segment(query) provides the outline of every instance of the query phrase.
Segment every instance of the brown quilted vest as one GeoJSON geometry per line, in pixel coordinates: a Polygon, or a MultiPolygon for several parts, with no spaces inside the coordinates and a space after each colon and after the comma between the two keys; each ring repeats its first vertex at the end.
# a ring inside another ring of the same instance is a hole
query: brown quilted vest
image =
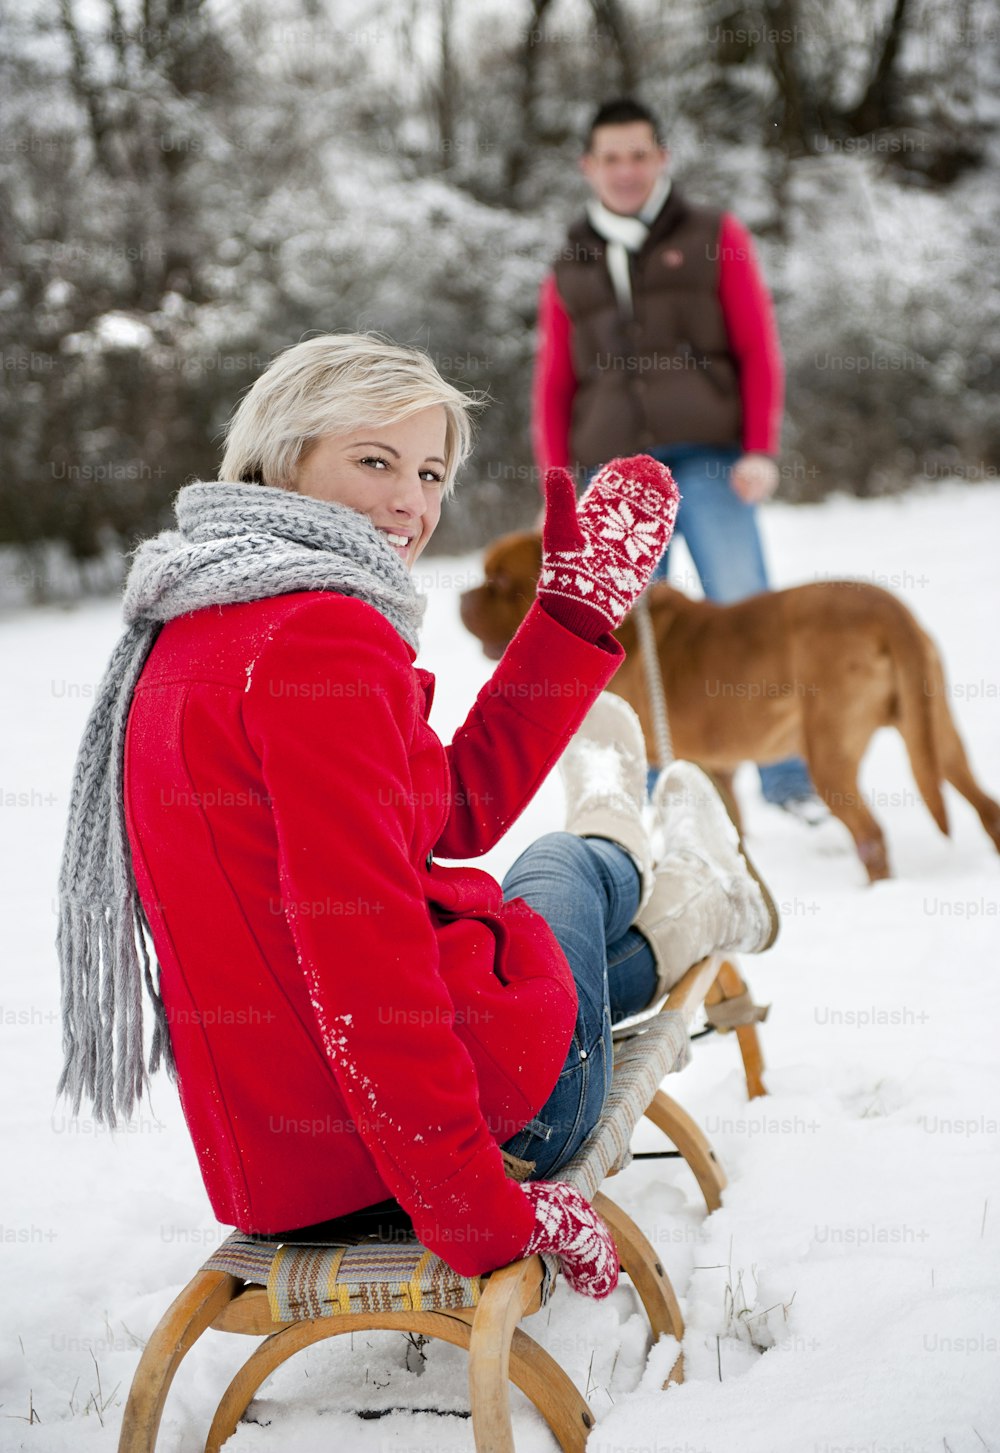
{"type": "Polygon", "coordinates": [[[578,385],[573,407],[569,450],[576,464],[586,468],[657,445],[680,443],[739,445],[742,417],[738,377],[718,297],[720,211],[687,203],[674,185],[640,252],[630,256],[635,319],[629,320],[619,312],[605,258],[605,243],[584,217],[572,226],[554,268],[558,291],[572,324],[572,353],[578,385]]]}

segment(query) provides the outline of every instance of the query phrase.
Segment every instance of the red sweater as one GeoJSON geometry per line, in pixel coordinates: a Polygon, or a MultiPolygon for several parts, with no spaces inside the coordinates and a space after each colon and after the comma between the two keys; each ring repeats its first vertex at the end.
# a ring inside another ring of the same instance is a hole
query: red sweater
{"type": "MultiPolygon", "coordinates": [[[[744,450],[778,454],[783,403],[783,362],[770,296],[756,260],[751,235],[733,215],[724,213],[719,236],[719,270],[718,293],[732,353],[739,371],[743,418],[742,444],[744,450]]],[[[569,439],[573,400],[577,388],[570,343],[572,325],[557,289],[554,275],[549,274],[541,286],[538,317],[539,341],[534,377],[532,430],[535,462],[542,473],[550,466],[571,466],[569,439]]]]}
{"type": "Polygon", "coordinates": [[[498,1145],[541,1108],[562,1068],[575,1021],[576,991],[569,967],[546,923],[519,900],[504,906],[498,884],[480,869],[440,866],[430,854],[467,858],[489,850],[529,802],[623,654],[611,636],[587,645],[535,606],[448,749],[426,723],[434,684],[394,628],[370,605],[332,593],[303,592],[194,612],[164,625],[142,673],[128,719],[125,770],[126,818],[137,882],[157,953],[183,1107],[213,1209],[220,1221],[263,1233],[319,1222],[394,1196],[410,1214],[423,1242],[466,1276],[504,1264],[521,1252],[535,1223],[531,1205],[504,1172],[498,1145]]]}

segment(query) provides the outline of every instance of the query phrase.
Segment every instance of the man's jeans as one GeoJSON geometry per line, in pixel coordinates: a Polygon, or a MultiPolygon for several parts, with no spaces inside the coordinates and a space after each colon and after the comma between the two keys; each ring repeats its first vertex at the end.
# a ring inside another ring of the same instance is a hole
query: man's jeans
{"type": "MultiPolygon", "coordinates": [[[[569,961],[577,986],[579,1006],[572,1042],[556,1086],[536,1116],[503,1147],[515,1156],[535,1162],[532,1179],[545,1178],[571,1158],[598,1121],[610,1086],[612,1063],[611,1024],[645,1008],[654,994],[658,973],[649,943],[630,926],[639,906],[640,878],[634,861],[620,846],[602,838],[583,839],[567,832],[554,832],[535,841],[514,863],[503,880],[504,899],[522,898],[546,920],[569,961]]],[[[544,1026],[538,1026],[529,1032],[544,1033],[544,1026]]]]}
{"type": "MultiPolygon", "coordinates": [[[[685,540],[707,599],[725,605],[770,588],[758,527],[756,507],[744,503],[729,486],[731,467],[742,451],[735,447],[677,445],[656,447],[647,451],[670,468],[682,496],[675,533],[685,540]]],[[[815,792],[804,761],[797,756],[758,768],[764,798],[773,804],[815,792]]],[[[669,545],[654,572],[654,580],[667,580],[669,545]]]]}

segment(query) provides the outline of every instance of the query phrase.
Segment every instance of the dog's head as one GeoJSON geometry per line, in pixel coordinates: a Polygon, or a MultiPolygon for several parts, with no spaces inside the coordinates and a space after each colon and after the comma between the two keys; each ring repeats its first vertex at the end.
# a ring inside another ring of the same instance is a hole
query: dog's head
{"type": "Polygon", "coordinates": [[[466,628],[482,642],[485,654],[491,659],[499,659],[523,620],[535,597],[536,586],[541,567],[541,537],[536,532],[517,532],[503,536],[487,548],[484,558],[485,584],[462,593],[460,600],[461,619],[466,628]]]}

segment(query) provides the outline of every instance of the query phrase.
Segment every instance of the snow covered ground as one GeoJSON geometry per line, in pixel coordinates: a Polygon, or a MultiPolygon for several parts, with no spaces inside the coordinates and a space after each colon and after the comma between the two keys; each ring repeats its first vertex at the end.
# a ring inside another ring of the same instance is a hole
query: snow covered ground
{"type": "MultiPolygon", "coordinates": [[[[698,1040],[692,1066],[668,1087],[705,1127],[730,1177],[723,1208],[706,1220],[691,1173],[676,1161],[637,1162],[619,1178],[614,1192],[661,1252],[687,1318],[685,1386],[659,1391],[675,1347],[648,1347],[636,1298],[627,1283],[600,1306],[560,1289],[528,1329],[566,1366],[599,1416],[588,1449],[603,1453],[1000,1453],[1000,980],[1000,864],[971,809],[949,791],[953,840],[941,838],[918,798],[898,736],[886,731],[872,743],[862,784],[887,832],[897,878],[869,889],[845,832],[835,822],[813,833],[759,803],[750,768],[740,778],[754,853],[784,910],[783,936],[764,961],[743,963],[758,999],[774,1003],[762,1032],[771,1097],[748,1104],[732,1038],[698,1040]]],[[[173,1090],[162,1078],[132,1129],[110,1136],[84,1117],[73,1123],[52,1095],[60,1058],[53,894],[73,755],[93,691],[119,628],[113,602],[0,615],[0,644],[7,686],[2,704],[0,1026],[4,1160],[0,1449],[108,1453],[116,1448],[123,1402],[141,1345],[171,1298],[225,1233],[212,1219],[173,1090]]],[[[905,599],[942,647],[956,715],[980,781],[1000,794],[1000,659],[996,639],[1000,488],[945,485],[907,499],[769,508],[765,524],[777,584],[847,576],[886,585],[905,599]]],[[[357,1334],[304,1352],[270,1382],[227,1449],[435,1453],[472,1448],[462,1352],[433,1342],[415,1370],[402,1334],[357,1334]],[[369,1422],[356,1413],[392,1410],[369,1422]]],[[[442,736],[456,727],[489,667],[458,623],[454,592],[479,579],[475,557],[420,565],[431,600],[422,662],[440,675],[434,722],[442,736]]],[[[165,1453],[200,1450],[217,1398],[251,1343],[210,1333],[183,1366],[168,1401],[159,1447],[165,1453]]],[[[560,787],[551,779],[503,845],[484,861],[498,873],[531,837],[561,822],[560,787]]],[[[533,1409],[514,1392],[518,1453],[547,1453],[556,1445],[533,1409]]]]}

